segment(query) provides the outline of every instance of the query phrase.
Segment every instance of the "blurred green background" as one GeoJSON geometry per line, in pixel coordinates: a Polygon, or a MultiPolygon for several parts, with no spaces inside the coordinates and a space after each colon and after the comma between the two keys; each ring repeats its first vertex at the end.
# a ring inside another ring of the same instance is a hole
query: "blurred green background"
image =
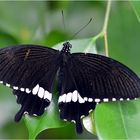
{"type": "MultiPolygon", "coordinates": [[[[51,47],[56,44],[60,42],[64,41],[68,39],[80,28],[88,22],[91,17],[93,18],[93,21],[82,31],[73,39],[81,39],[93,37],[101,31],[103,26],[106,7],[107,1],[90,1],[86,2],[74,1],[13,1],[5,1],[0,1],[0,48],[17,44],[38,44],[47,46],[51,47]],[[64,30],[64,26],[62,20],[61,10],[65,11],[64,12],[65,18],[66,30],[64,30]]],[[[125,64],[135,71],[138,74],[140,74],[140,24],[132,7],[130,1],[113,1],[111,7],[110,15],[109,20],[108,31],[109,53],[110,57],[114,58],[125,64]]],[[[11,90],[7,88],[0,84],[0,139],[14,139],[19,138],[21,139],[28,138],[28,132],[23,120],[18,124],[13,121],[14,115],[18,111],[19,107],[16,103],[15,97],[11,94],[11,90]]],[[[44,138],[76,138],[97,138],[85,130],[82,135],[77,135],[75,132],[74,127],[72,124],[62,128],[56,129],[52,129],[46,130],[39,134],[37,138],[39,139],[44,138]]],[[[104,44],[102,39],[98,39],[96,46],[98,50],[104,54],[104,44]]],[[[140,9],[140,2],[138,2],[139,7],[140,9]]]]}

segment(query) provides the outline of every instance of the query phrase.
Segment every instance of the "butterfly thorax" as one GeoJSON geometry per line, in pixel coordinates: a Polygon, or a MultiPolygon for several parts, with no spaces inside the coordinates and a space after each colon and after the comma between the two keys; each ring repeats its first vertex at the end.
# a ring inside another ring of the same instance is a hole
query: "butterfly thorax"
{"type": "Polygon", "coordinates": [[[61,51],[63,53],[67,53],[65,54],[70,53],[70,48],[71,50],[72,46],[69,42],[65,42],[63,45],[63,47],[61,51]]]}

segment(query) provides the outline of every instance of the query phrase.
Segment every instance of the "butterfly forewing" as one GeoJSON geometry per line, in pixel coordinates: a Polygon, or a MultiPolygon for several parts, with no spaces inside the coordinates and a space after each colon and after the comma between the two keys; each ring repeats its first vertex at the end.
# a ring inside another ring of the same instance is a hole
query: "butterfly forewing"
{"type": "Polygon", "coordinates": [[[1,83],[3,83],[7,86],[12,88],[14,90],[13,92],[17,97],[17,102],[22,105],[20,110],[17,114],[15,119],[16,121],[20,120],[24,112],[28,112],[28,114],[33,115],[39,115],[43,114],[44,110],[44,108],[48,106],[51,100],[52,96],[52,85],[57,71],[59,66],[59,52],[55,50],[40,46],[30,45],[18,45],[20,46],[16,46],[5,48],[0,50],[0,79],[1,83]]]}
{"type": "Polygon", "coordinates": [[[44,99],[37,96],[33,96],[32,94],[27,94],[26,92],[22,92],[19,90],[15,90],[13,91],[14,95],[18,96],[17,97],[17,103],[22,105],[20,110],[18,112],[15,117],[15,121],[19,121],[21,118],[23,114],[29,114],[31,116],[39,116],[43,114],[45,110],[44,109],[51,103],[47,100],[44,100],[44,99]]]}
{"type": "Polygon", "coordinates": [[[11,47],[3,49],[0,50],[0,81],[4,82],[2,83],[7,83],[11,85],[12,86],[16,86],[26,88],[33,88],[37,83],[44,75],[50,69],[51,65],[54,65],[54,61],[58,60],[57,59],[57,51],[43,47],[39,46],[27,45],[21,45],[19,46],[11,47]]]}
{"type": "Polygon", "coordinates": [[[75,78],[76,84],[77,82],[78,89],[82,97],[88,96],[86,97],[91,98],[93,99],[94,102],[97,98],[101,101],[106,101],[127,99],[132,99],[136,98],[140,96],[140,80],[135,73],[130,70],[130,69],[119,62],[104,56],[93,54],[74,53],[76,54],[72,54],[72,62],[73,64],[72,71],[75,78]]]}

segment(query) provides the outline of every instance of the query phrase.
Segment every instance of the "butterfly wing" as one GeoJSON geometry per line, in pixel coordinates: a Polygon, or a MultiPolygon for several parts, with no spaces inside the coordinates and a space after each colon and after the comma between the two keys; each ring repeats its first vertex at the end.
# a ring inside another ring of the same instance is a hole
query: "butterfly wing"
{"type": "Polygon", "coordinates": [[[74,66],[72,71],[76,71],[73,74],[75,78],[77,84],[80,90],[81,91],[79,91],[82,97],[88,96],[86,97],[91,98],[96,102],[101,101],[106,101],[104,102],[115,100],[125,100],[134,99],[140,96],[140,80],[136,74],[131,70],[127,67],[119,62],[110,58],[104,56],[93,54],[74,53],[72,61],[74,66]],[[100,99],[99,100],[95,100],[98,99],[100,99]]]}
{"type": "Polygon", "coordinates": [[[96,104],[97,103],[101,102],[114,101],[119,100],[132,99],[136,98],[140,96],[140,81],[138,77],[128,68],[122,64],[110,58],[104,56],[93,54],[92,54],[75,53],[71,55],[70,63],[63,68],[62,69],[63,72],[60,71],[60,73],[59,81],[63,81],[59,83],[59,90],[60,94],[59,99],[60,117],[63,119],[67,119],[65,120],[76,122],[77,133],[78,132],[82,132],[82,127],[80,122],[80,118],[89,114],[90,110],[95,108],[96,104]],[[61,74],[62,73],[64,73],[64,75],[61,74]]]}
{"type": "Polygon", "coordinates": [[[15,118],[16,122],[20,120],[23,114],[28,112],[31,115],[39,115],[43,114],[44,110],[44,108],[48,106],[51,101],[51,97],[52,85],[54,79],[59,65],[58,56],[59,58],[59,52],[55,50],[40,46],[32,45],[18,45],[20,46],[16,46],[0,49],[0,82],[13,89],[13,93],[17,96],[17,103],[21,104],[21,108],[19,112],[17,114],[15,118]]]}

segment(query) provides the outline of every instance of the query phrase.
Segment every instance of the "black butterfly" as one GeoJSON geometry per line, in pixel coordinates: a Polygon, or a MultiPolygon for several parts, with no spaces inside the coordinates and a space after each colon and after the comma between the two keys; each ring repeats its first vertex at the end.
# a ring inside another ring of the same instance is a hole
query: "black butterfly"
{"type": "Polygon", "coordinates": [[[76,129],[78,133],[82,132],[81,118],[88,115],[92,108],[94,110],[97,103],[104,102],[120,100],[120,101],[124,100],[137,99],[140,95],[140,80],[136,74],[128,68],[122,64],[110,58],[103,56],[95,54],[86,53],[70,53],[71,44],[67,41],[63,46],[62,50],[60,51],[45,47],[36,45],[19,45],[11,47],[0,49],[0,82],[13,89],[13,93],[17,96],[17,103],[21,104],[21,108],[15,117],[15,121],[20,121],[23,115],[27,113],[32,116],[33,115],[39,116],[43,114],[46,107],[48,107],[52,99],[52,90],[54,81],[56,76],[58,77],[58,86],[59,96],[58,103],[60,111],[60,118],[64,120],[70,121],[76,123],[76,129]]]}

